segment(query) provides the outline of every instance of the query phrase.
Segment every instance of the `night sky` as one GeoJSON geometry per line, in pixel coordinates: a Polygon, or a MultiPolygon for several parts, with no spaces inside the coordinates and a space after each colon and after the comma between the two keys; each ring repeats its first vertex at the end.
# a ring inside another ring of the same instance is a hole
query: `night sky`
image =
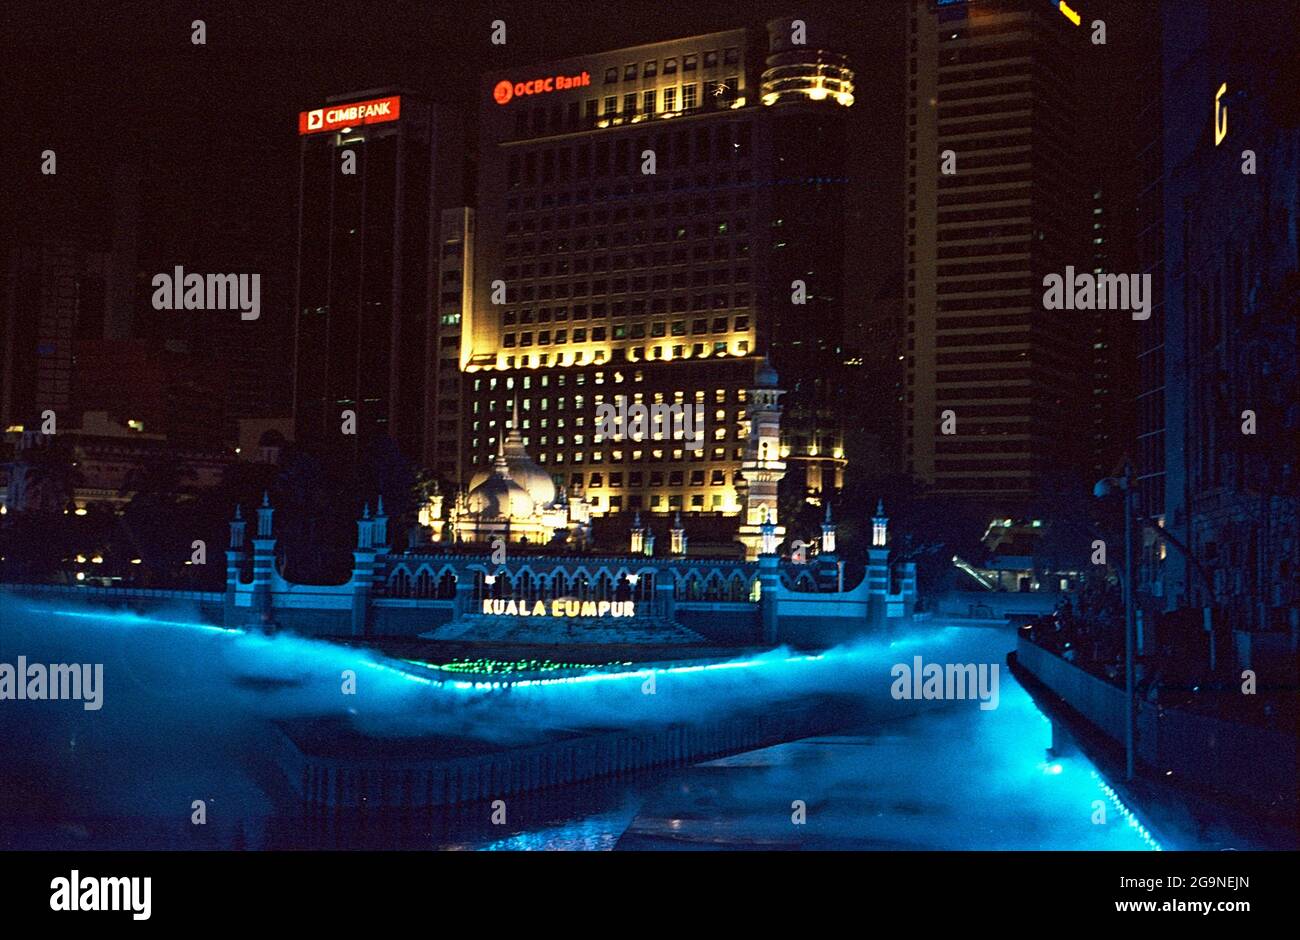
{"type": "MultiPolygon", "coordinates": [[[[108,234],[115,175],[123,164],[142,181],[139,268],[152,273],[181,263],[190,269],[262,271],[265,294],[291,303],[299,111],[322,102],[326,96],[387,85],[406,85],[466,111],[472,135],[479,76],[484,71],[763,22],[799,7],[774,0],[742,4],[542,2],[264,3],[128,2],[5,7],[20,49],[6,68],[7,103],[21,105],[18,136],[8,138],[19,191],[15,221],[93,239],[108,234]],[[56,178],[39,174],[40,152],[49,147],[59,155],[56,178]],[[490,23],[499,17],[507,22],[507,46],[489,43],[490,23]],[[198,17],[207,23],[207,46],[192,45],[190,23],[198,17]]],[[[868,295],[900,268],[903,61],[901,1],[819,4],[799,15],[835,18],[858,73],[859,103],[854,109],[855,226],[863,239],[868,295]]]]}

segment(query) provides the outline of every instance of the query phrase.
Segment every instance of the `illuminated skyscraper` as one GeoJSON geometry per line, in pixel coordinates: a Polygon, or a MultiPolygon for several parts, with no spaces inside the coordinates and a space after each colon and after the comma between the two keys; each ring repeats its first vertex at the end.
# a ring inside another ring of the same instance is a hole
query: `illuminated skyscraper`
{"type": "Polygon", "coordinates": [[[489,466],[517,400],[527,449],[557,484],[592,501],[594,512],[709,513],[740,517],[751,396],[762,353],[769,353],[786,394],[779,453],[767,456],[799,467],[790,480],[814,497],[841,482],[843,397],[835,391],[842,357],[842,226],[836,222],[843,186],[840,112],[852,103],[851,76],[842,58],[822,50],[813,38],[792,45],[789,22],[772,24],[768,45],[741,29],[640,46],[489,75],[482,85],[480,167],[471,299],[461,326],[464,401],[462,479],[489,466]],[[705,412],[705,440],[696,448],[680,440],[608,441],[596,434],[595,409],[621,397],[629,403],[701,405],[705,412]],[[796,279],[804,282],[799,302],[792,300],[796,279]],[[772,52],[763,63],[754,50],[772,52]]]}

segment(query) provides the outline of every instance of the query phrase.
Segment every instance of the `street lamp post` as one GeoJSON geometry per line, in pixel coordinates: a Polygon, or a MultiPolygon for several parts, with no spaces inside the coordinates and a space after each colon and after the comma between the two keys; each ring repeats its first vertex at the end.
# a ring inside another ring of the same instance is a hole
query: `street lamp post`
{"type": "Polygon", "coordinates": [[[1116,488],[1122,493],[1124,501],[1124,534],[1125,550],[1122,583],[1123,602],[1125,610],[1125,730],[1126,780],[1132,781],[1135,775],[1136,721],[1135,657],[1136,637],[1133,585],[1134,575],[1132,530],[1134,489],[1131,463],[1125,463],[1122,477],[1108,477],[1098,482],[1094,489],[1094,495],[1100,498],[1108,495],[1116,488]]]}
{"type": "Polygon", "coordinates": [[[1126,696],[1126,780],[1133,781],[1135,774],[1136,722],[1135,656],[1136,638],[1133,581],[1135,573],[1132,526],[1134,488],[1132,484],[1131,466],[1126,465],[1122,486],[1124,502],[1125,552],[1125,569],[1124,586],[1126,667],[1125,672],[1126,696]]]}

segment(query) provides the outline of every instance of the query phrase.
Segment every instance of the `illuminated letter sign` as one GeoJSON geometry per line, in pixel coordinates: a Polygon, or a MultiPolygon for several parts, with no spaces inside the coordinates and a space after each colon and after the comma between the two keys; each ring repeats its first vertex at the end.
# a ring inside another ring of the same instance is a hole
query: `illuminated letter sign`
{"type": "Polygon", "coordinates": [[[619,618],[636,616],[634,601],[580,600],[572,598],[563,598],[552,600],[549,606],[542,600],[529,601],[525,599],[483,598],[481,611],[483,615],[516,617],[549,616],[556,618],[573,617],[619,618]]]}
{"type": "Polygon", "coordinates": [[[1221,105],[1220,100],[1227,91],[1227,86],[1224,82],[1218,90],[1215,96],[1215,146],[1219,146],[1226,137],[1227,129],[1227,105],[1221,105]]]}
{"type": "Polygon", "coordinates": [[[512,83],[507,80],[499,81],[492,90],[493,98],[498,105],[505,105],[516,97],[528,96],[575,88],[590,86],[590,74],[584,71],[577,75],[569,76],[558,75],[512,83]]]}
{"type": "Polygon", "coordinates": [[[400,95],[383,98],[324,107],[299,113],[299,134],[304,135],[332,131],[340,128],[395,121],[400,118],[400,95]]]}

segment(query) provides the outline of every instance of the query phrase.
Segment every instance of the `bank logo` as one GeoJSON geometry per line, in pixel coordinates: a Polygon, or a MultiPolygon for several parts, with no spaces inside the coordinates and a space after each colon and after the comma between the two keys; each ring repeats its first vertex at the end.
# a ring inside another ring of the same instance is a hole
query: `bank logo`
{"type": "Polygon", "coordinates": [[[312,134],[341,129],[345,131],[358,126],[400,120],[401,100],[400,96],[395,95],[387,97],[298,112],[299,134],[312,134]]]}
{"type": "Polygon", "coordinates": [[[581,74],[569,76],[556,75],[519,82],[512,83],[505,80],[500,81],[493,89],[493,97],[498,105],[505,105],[514,97],[521,97],[591,86],[590,74],[584,70],[581,74]]]}

